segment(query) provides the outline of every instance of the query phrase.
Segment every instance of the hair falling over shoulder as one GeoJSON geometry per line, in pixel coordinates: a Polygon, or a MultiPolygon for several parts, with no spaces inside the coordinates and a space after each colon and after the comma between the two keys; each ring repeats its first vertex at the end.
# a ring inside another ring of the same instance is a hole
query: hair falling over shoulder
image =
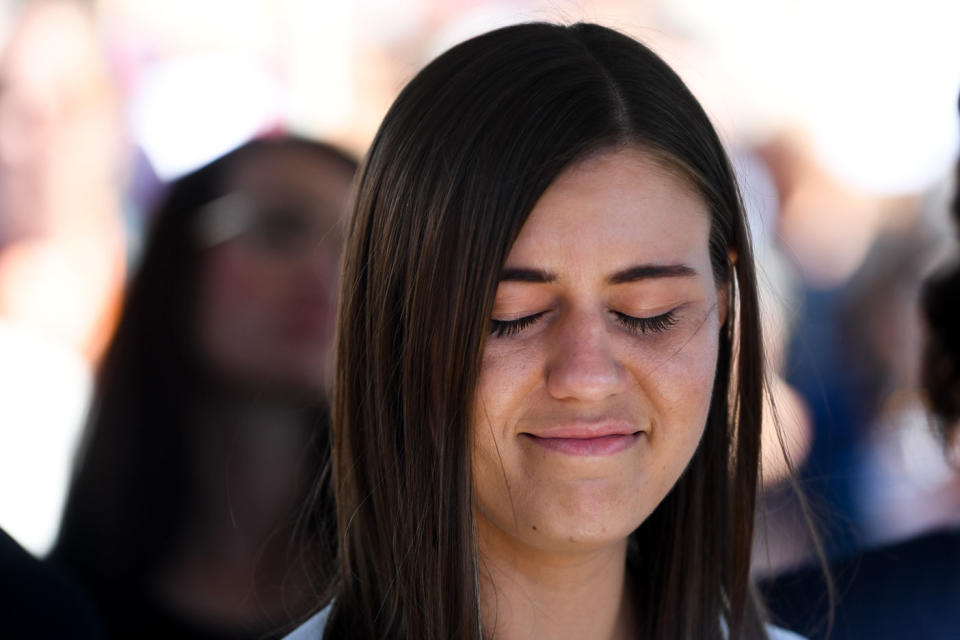
{"type": "Polygon", "coordinates": [[[478,561],[471,501],[470,421],[488,323],[503,261],[535,203],[566,166],[596,150],[634,144],[683,177],[705,202],[711,215],[709,248],[714,280],[730,292],[730,310],[720,331],[718,363],[705,435],[685,472],[663,502],[630,537],[628,561],[643,637],[699,639],[766,638],[762,616],[750,584],[750,557],[758,476],[764,372],[754,266],[744,212],[728,157],[706,114],[679,77],[652,51],[625,35],[593,24],[556,25],[537,23],[502,28],[460,44],[430,63],[402,91],[382,123],[361,172],[344,258],[333,413],[332,491],[336,500],[338,557],[329,595],[334,602],[325,637],[480,640],[484,633],[478,602],[478,561]]]}

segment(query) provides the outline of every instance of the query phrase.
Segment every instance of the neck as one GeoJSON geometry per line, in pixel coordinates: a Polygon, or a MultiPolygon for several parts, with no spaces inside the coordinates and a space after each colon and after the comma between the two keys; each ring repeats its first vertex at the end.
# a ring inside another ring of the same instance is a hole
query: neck
{"type": "Polygon", "coordinates": [[[506,640],[526,638],[553,638],[619,640],[636,637],[637,625],[626,573],[626,541],[607,546],[576,552],[551,552],[530,548],[477,516],[477,534],[480,541],[479,580],[481,611],[485,637],[506,640]]]}
{"type": "Polygon", "coordinates": [[[267,614],[302,608],[304,602],[295,601],[303,593],[277,589],[277,584],[300,589],[303,576],[290,562],[291,529],[296,507],[300,504],[311,479],[313,461],[309,458],[311,430],[325,425],[311,422],[311,408],[304,402],[295,403],[287,399],[230,393],[223,389],[206,390],[193,414],[191,452],[197,483],[191,490],[192,503],[171,560],[155,581],[158,597],[168,605],[195,618],[232,624],[240,623],[264,626],[267,614]]]}

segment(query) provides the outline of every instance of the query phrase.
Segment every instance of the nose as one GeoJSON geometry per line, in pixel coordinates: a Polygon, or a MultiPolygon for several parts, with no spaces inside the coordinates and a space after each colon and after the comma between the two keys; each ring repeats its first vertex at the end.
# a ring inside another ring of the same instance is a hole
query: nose
{"type": "Polygon", "coordinates": [[[616,357],[615,347],[608,330],[608,324],[603,311],[587,312],[571,312],[556,325],[554,336],[555,340],[547,368],[546,381],[547,390],[553,398],[590,402],[602,400],[623,392],[628,384],[628,373],[622,362],[616,357]]]}

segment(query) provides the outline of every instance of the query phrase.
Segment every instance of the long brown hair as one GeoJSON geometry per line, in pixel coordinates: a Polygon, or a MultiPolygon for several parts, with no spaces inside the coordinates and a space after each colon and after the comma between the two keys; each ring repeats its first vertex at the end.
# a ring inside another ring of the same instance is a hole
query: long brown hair
{"type": "Polygon", "coordinates": [[[763,370],[754,268],[743,209],[728,158],[704,111],[676,74],[648,48],[615,31],[588,23],[565,26],[536,23],[502,28],[456,46],[423,69],[400,94],[382,124],[363,167],[344,260],[333,415],[333,485],[337,506],[339,557],[329,595],[334,598],[326,638],[479,639],[482,633],[478,605],[476,542],[471,509],[470,418],[501,265],[535,202],[567,165],[598,149],[627,144],[640,146],[684,175],[710,208],[710,251],[715,280],[730,289],[731,312],[721,330],[716,378],[705,435],[683,476],[653,514],[631,535],[629,561],[644,638],[721,638],[726,627],[731,638],[766,638],[748,575],[758,477],[763,370]]]}

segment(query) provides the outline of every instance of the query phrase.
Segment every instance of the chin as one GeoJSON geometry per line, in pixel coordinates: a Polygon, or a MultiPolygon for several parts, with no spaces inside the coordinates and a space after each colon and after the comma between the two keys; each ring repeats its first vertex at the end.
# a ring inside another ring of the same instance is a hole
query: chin
{"type": "Polygon", "coordinates": [[[520,521],[521,532],[531,545],[554,551],[583,551],[625,543],[630,534],[639,526],[652,510],[630,500],[621,492],[599,491],[594,488],[558,498],[551,504],[546,501],[537,501],[541,505],[549,505],[548,508],[529,509],[526,526],[520,521]]]}
{"type": "Polygon", "coordinates": [[[631,533],[640,525],[642,521],[632,520],[612,519],[588,520],[582,519],[574,522],[556,523],[545,533],[544,538],[551,540],[554,545],[562,549],[573,551],[590,549],[609,546],[624,543],[631,533]]]}
{"type": "Polygon", "coordinates": [[[579,523],[574,527],[553,529],[531,542],[544,549],[556,552],[579,553],[617,546],[625,543],[633,529],[610,526],[606,523],[597,523],[593,527],[579,523]]]}

